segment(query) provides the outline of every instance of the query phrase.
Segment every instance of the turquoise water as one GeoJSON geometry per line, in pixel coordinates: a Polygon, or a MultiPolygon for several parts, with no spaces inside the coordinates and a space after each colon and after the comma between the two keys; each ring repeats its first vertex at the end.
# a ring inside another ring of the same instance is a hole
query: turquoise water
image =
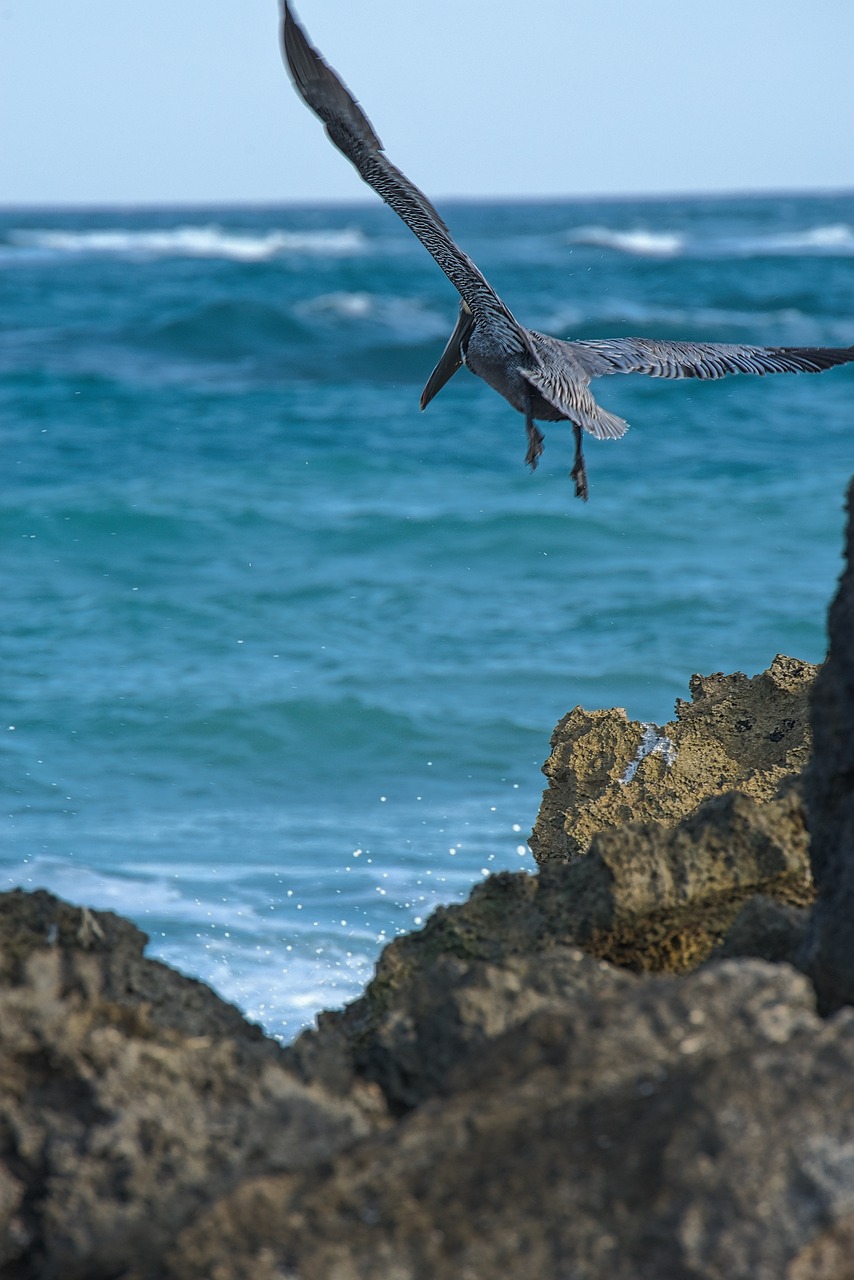
{"type": "MultiPolygon", "coordinates": [[[[0,214],[0,419],[5,479],[2,512],[4,821],[0,885],[36,886],[132,916],[152,937],[151,952],[208,981],[276,1034],[291,1035],[321,1007],[343,1003],[365,983],[381,944],[493,870],[532,868],[525,841],[537,812],[551,728],[571,706],[625,706],[633,717],[666,721],[693,671],[762,670],[778,651],[820,661],[826,608],[840,565],[843,490],[854,467],[854,373],[846,368],[815,377],[736,378],[705,385],[615,377],[595,384],[599,400],[633,424],[622,442],[587,443],[591,503],[572,497],[570,431],[546,426],[546,452],[535,476],[524,468],[524,424],[503,401],[463,370],[422,416],[417,398],[456,316],[455,295],[428,255],[380,204],[355,207],[74,212],[18,209],[0,214]]],[[[447,206],[448,222],[523,323],[564,336],[644,335],[782,344],[847,344],[854,340],[854,196],[447,206]]]]}

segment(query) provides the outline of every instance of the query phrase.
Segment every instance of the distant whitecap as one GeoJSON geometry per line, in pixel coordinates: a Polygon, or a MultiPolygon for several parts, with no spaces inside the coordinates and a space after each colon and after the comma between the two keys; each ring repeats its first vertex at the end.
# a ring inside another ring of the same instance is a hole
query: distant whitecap
{"type": "Polygon", "coordinates": [[[844,223],[822,224],[800,231],[746,239],[742,241],[734,241],[734,247],[752,255],[850,256],[854,255],[854,227],[844,223]]]}
{"type": "Polygon", "coordinates": [[[580,226],[569,231],[566,236],[570,244],[611,250],[639,257],[673,258],[680,257],[722,257],[727,258],[777,256],[854,256],[854,227],[844,222],[817,225],[797,231],[755,235],[726,235],[707,237],[690,237],[670,231],[658,231],[641,228],[625,230],[599,225],[580,226]]]}
{"type": "Polygon", "coordinates": [[[359,291],[335,291],[307,299],[297,304],[295,311],[299,317],[330,322],[371,321],[392,331],[407,342],[427,340],[444,336],[448,321],[447,314],[432,309],[416,298],[359,291]]]}
{"type": "Polygon", "coordinates": [[[634,230],[620,231],[596,225],[573,229],[569,234],[569,241],[574,244],[613,249],[621,252],[648,257],[676,257],[683,252],[685,245],[684,236],[670,232],[657,232],[639,228],[634,230]]]}
{"type": "Polygon", "coordinates": [[[69,255],[164,256],[174,257],[219,258],[245,262],[262,261],[288,254],[310,254],[340,256],[359,254],[365,250],[368,241],[358,228],[320,231],[290,231],[272,230],[257,235],[227,231],[215,224],[205,225],[185,225],[173,228],[133,231],[122,228],[80,231],[39,229],[10,231],[9,243],[22,249],[69,255]]]}

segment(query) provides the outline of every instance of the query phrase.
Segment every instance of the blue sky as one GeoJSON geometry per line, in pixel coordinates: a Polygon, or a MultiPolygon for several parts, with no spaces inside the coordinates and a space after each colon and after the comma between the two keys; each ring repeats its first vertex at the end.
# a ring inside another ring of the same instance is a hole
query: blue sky
{"type": "MultiPolygon", "coordinates": [[[[310,35],[365,107],[393,160],[433,197],[573,195],[786,189],[854,189],[854,3],[850,0],[720,0],[702,4],[664,0],[624,3],[612,0],[425,0],[301,0],[296,9],[310,35]]],[[[367,197],[362,184],[293,93],[280,61],[274,0],[0,0],[0,203],[110,203],[355,200],[367,197]]]]}

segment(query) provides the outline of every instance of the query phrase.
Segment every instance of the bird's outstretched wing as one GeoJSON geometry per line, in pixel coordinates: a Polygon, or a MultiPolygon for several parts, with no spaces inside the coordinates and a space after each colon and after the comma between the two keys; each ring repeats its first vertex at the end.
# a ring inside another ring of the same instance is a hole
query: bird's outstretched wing
{"type": "Polygon", "coordinates": [[[308,40],[285,0],[283,19],[283,46],[286,61],[298,93],[324,124],[330,140],[353,164],[363,179],[397,213],[430,253],[464,299],[476,318],[485,314],[501,319],[510,331],[520,329],[513,317],[472,261],[457,245],[446,225],[426,196],[388,160],[376,132],[355,98],[308,40]]]}
{"type": "Polygon", "coordinates": [[[854,347],[839,348],[809,347],[764,347],[734,344],[702,343],[633,338],[577,340],[566,343],[589,378],[617,373],[639,373],[654,377],[716,379],[739,373],[762,375],[791,372],[818,372],[854,361],[854,347]]]}

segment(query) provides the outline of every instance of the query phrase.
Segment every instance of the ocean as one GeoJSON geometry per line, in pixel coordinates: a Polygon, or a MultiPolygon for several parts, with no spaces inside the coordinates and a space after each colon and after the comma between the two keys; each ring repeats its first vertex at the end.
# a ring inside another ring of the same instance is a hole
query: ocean
{"type": "MultiPolygon", "coordinates": [[[[383,945],[496,870],[534,870],[526,841],[537,812],[552,727],[569,708],[624,706],[632,717],[664,723],[695,672],[764,670],[777,651],[817,662],[824,656],[826,611],[841,564],[844,489],[854,468],[854,370],[704,383],[614,377],[594,384],[598,400],[633,424],[623,441],[586,443],[591,502],[576,501],[568,476],[573,442],[566,424],[545,425],[546,449],[536,474],[526,470],[523,420],[463,369],[422,415],[417,398],[455,320],[457,297],[430,257],[380,202],[360,206],[0,211],[0,431],[4,461],[2,524],[3,822],[0,887],[44,887],[73,901],[125,913],[151,936],[149,953],[203,979],[282,1039],[360,992],[383,945]]],[[[854,195],[442,204],[453,231],[523,323],[565,337],[633,335],[790,345],[854,342],[854,195]]]]}

